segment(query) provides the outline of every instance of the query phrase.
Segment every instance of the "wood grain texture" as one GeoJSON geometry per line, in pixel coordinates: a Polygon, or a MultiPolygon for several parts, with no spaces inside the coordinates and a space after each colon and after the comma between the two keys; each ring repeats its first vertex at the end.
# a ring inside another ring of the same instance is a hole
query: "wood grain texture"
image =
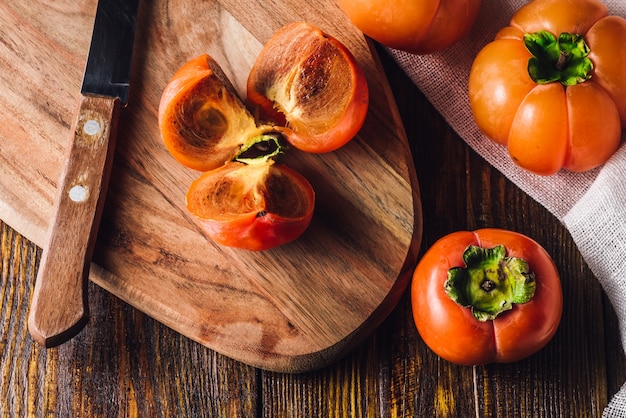
{"type": "Polygon", "coordinates": [[[1,147],[0,182],[1,210],[3,219],[11,220],[11,224],[25,236],[40,245],[44,242],[48,223],[52,213],[52,207],[57,181],[60,177],[65,146],[68,140],[80,88],[86,53],[81,55],[76,51],[87,51],[89,47],[88,25],[95,14],[96,2],[55,2],[35,1],[29,4],[0,3],[0,14],[2,21],[0,28],[0,61],[1,65],[0,82],[3,86],[0,102],[3,111],[0,126],[1,147]]]}
{"type": "Polygon", "coordinates": [[[29,314],[29,332],[37,342],[46,347],[61,344],[81,330],[88,318],[88,308],[85,290],[105,199],[113,160],[119,113],[121,104],[118,98],[85,96],[80,99],[76,117],[70,132],[70,144],[64,157],[65,165],[58,183],[55,201],[46,239],[43,244],[44,252],[39,268],[29,314]]]}
{"type": "Polygon", "coordinates": [[[89,289],[92,320],[78,336],[61,346],[43,351],[29,339],[25,321],[42,250],[5,224],[0,222],[0,417],[34,416],[153,417],[189,416],[224,417],[284,416],[297,417],[526,417],[598,417],[610,398],[626,380],[626,367],[617,329],[616,318],[599,285],[580,256],[565,228],[550,214],[511,183],[464,144],[388,56],[381,55],[409,136],[423,197],[424,229],[422,252],[443,235],[452,231],[491,226],[515,229],[538,240],[552,254],[563,276],[564,314],[558,333],[544,349],[527,359],[513,364],[469,368],[452,365],[436,357],[421,341],[412,322],[409,295],[405,292],[395,310],[368,339],[335,363],[316,371],[298,374],[267,372],[242,364],[194,342],[153,319],[92,283],[89,289]]]}
{"type": "MultiPolygon", "coordinates": [[[[322,367],[342,355],[371,332],[394,308],[407,284],[421,241],[421,206],[419,190],[407,140],[384,74],[364,37],[349,22],[334,3],[287,0],[265,3],[178,0],[143,2],[139,13],[128,107],[121,112],[115,160],[90,277],[92,281],[175,330],[230,357],[268,370],[297,372],[322,367]],[[283,161],[309,179],[316,193],[316,210],[310,228],[296,242],[265,252],[251,252],[221,247],[209,239],[184,207],[186,190],[199,173],[182,167],[167,152],[159,136],[156,113],[162,91],[174,72],[187,60],[207,52],[218,61],[241,94],[252,62],[273,30],[304,17],[343,42],[350,49],[365,72],[372,102],[363,129],[347,146],[328,154],[289,153],[283,161]]],[[[25,27],[29,30],[6,33],[5,46],[24,41],[26,57],[11,50],[0,50],[0,63],[15,59],[8,69],[20,75],[20,83],[37,85],[39,96],[20,96],[20,90],[8,91],[0,100],[15,114],[19,113],[11,98],[16,95],[29,109],[30,118],[20,120],[23,129],[1,138],[8,146],[0,151],[8,175],[0,178],[0,216],[39,246],[51,212],[45,205],[52,201],[65,144],[52,137],[65,129],[69,115],[62,112],[47,122],[55,128],[34,134],[49,113],[48,107],[59,90],[70,97],[81,75],[70,71],[66,79],[54,79],[69,66],[86,59],[88,39],[75,44],[70,41],[90,33],[93,15],[82,12],[67,30],[73,34],[54,33],[46,42],[63,53],[39,56],[40,38],[46,38],[50,26],[57,26],[60,11],[47,21],[37,18],[51,7],[34,3],[30,10],[5,3],[2,24],[25,27]],[[31,150],[49,147],[53,145],[46,160],[30,160],[31,150]],[[53,61],[45,67],[37,59],[53,61]],[[32,19],[38,26],[27,26],[32,19]]],[[[54,6],[61,11],[71,6],[63,0],[54,6]]]]}

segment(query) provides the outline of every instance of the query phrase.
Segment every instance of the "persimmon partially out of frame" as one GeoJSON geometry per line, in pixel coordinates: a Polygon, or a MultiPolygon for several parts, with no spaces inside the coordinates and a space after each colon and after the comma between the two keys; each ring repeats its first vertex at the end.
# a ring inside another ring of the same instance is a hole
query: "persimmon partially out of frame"
{"type": "Polygon", "coordinates": [[[167,149],[176,160],[187,167],[204,172],[191,186],[186,197],[187,207],[210,237],[222,245],[251,250],[266,250],[293,241],[306,230],[313,216],[315,200],[313,188],[304,176],[277,161],[287,144],[304,151],[319,153],[332,151],[344,145],[358,133],[367,115],[369,94],[366,79],[355,58],[339,41],[307,23],[293,23],[282,28],[268,40],[250,72],[248,82],[248,99],[253,111],[248,109],[217,62],[205,53],[184,64],[173,76],[162,94],[158,115],[161,136],[167,149]]]}
{"type": "Polygon", "coordinates": [[[608,15],[607,7],[600,0],[534,0],[520,8],[513,16],[509,25],[501,30],[492,41],[481,50],[475,59],[469,76],[469,95],[471,108],[477,125],[488,138],[507,147],[512,160],[523,168],[540,175],[550,175],[564,169],[575,172],[587,171],[605,163],[620,145],[622,130],[626,123],[626,19],[608,15]]]}
{"type": "Polygon", "coordinates": [[[476,20],[481,2],[480,0],[421,0],[417,1],[397,0],[338,0],[338,4],[357,28],[370,37],[384,45],[416,54],[428,54],[440,51],[453,45],[467,35],[476,20]]]}

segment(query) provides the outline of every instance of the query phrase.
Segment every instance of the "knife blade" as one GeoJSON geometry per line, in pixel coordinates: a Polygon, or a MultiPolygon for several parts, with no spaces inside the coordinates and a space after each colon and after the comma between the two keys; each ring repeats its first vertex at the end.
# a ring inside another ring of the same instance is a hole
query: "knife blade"
{"type": "Polygon", "coordinates": [[[97,7],[90,47],[84,74],[77,114],[72,125],[71,139],[65,154],[64,164],[58,184],[50,222],[33,292],[28,320],[29,333],[35,341],[45,347],[56,346],[75,336],[88,321],[87,281],[112,165],[120,109],[128,104],[131,63],[139,0],[99,0],[97,7]]]}

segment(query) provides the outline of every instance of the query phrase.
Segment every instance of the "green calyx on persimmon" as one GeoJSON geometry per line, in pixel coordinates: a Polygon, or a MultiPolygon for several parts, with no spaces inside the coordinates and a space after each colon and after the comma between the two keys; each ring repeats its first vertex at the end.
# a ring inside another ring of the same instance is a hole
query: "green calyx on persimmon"
{"type": "Polygon", "coordinates": [[[532,56],[528,62],[528,70],[530,78],[539,84],[545,84],[553,82],[559,82],[566,86],[569,86],[584,82],[590,78],[593,67],[592,60],[588,57],[590,50],[582,36],[577,34],[561,33],[558,38],[548,31],[544,30],[533,33],[524,34],[524,44],[532,56]]]}
{"type": "Polygon", "coordinates": [[[520,258],[506,256],[506,248],[501,245],[491,248],[482,248],[478,246],[470,245],[462,255],[466,267],[453,267],[448,272],[448,277],[444,284],[446,294],[454,301],[462,306],[471,308],[473,316],[480,321],[494,320],[500,313],[512,309],[513,304],[528,302],[534,295],[536,285],[534,273],[529,270],[528,262],[520,258]]]}

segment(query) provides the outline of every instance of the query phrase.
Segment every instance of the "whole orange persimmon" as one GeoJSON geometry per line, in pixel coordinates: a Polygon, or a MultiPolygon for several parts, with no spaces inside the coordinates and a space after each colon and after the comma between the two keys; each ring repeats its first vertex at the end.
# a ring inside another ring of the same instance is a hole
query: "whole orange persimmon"
{"type": "Polygon", "coordinates": [[[426,344],[439,356],[451,362],[463,365],[481,365],[497,362],[502,363],[518,361],[540,350],[551,340],[558,328],[562,314],[563,299],[560,278],[554,261],[541,245],[527,236],[508,230],[488,228],[475,231],[457,231],[442,237],[429,248],[414,271],[411,292],[414,321],[420,335],[426,344]]]}
{"type": "Polygon", "coordinates": [[[478,126],[488,138],[506,146],[513,161],[523,168],[540,175],[550,175],[562,169],[577,172],[590,170],[604,163],[619,147],[622,128],[626,121],[626,19],[609,15],[606,7],[600,0],[535,0],[526,4],[515,13],[509,25],[499,32],[494,41],[485,46],[475,58],[469,77],[469,95],[472,112],[478,126]]]}

